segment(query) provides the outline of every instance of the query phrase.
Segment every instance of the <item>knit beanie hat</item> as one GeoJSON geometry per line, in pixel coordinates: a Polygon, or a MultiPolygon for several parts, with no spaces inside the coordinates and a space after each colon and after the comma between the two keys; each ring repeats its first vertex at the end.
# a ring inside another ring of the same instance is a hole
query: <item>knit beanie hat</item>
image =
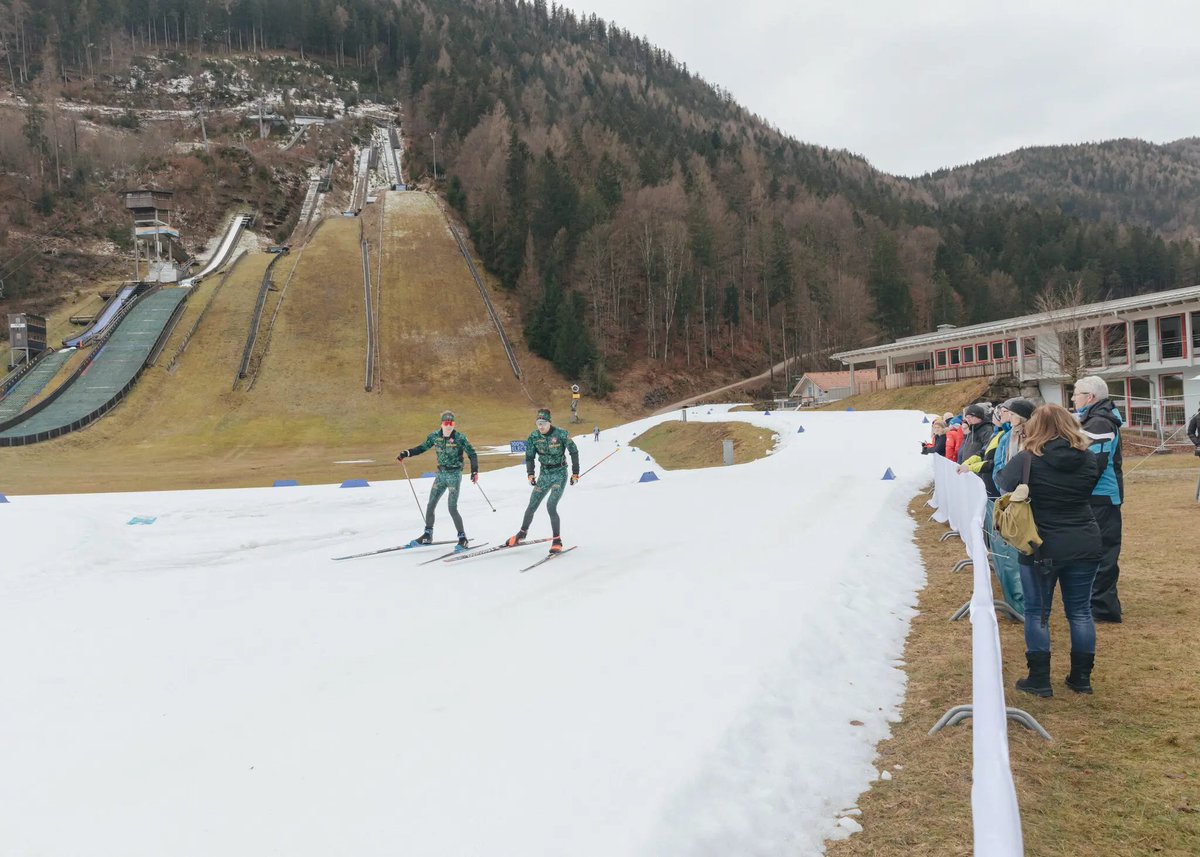
{"type": "Polygon", "coordinates": [[[985,421],[990,420],[990,408],[986,402],[978,402],[970,405],[965,409],[964,415],[969,416],[973,416],[985,421]]]}
{"type": "Polygon", "coordinates": [[[543,408],[538,410],[536,419],[539,420],[551,421],[551,412],[547,408],[543,408]]]}
{"type": "Polygon", "coordinates": [[[1010,411],[1026,420],[1030,418],[1036,408],[1036,404],[1027,398],[1021,397],[1016,397],[1007,401],[1004,406],[1010,411]]]}

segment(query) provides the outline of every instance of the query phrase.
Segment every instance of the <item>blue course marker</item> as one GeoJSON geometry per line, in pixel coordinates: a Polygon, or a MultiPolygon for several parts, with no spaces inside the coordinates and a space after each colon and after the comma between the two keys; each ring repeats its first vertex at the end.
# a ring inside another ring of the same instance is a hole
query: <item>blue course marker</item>
{"type": "Polygon", "coordinates": [[[886,470],[881,480],[892,480],[897,479],[892,469],[889,466],[886,470]]]}
{"type": "Polygon", "coordinates": [[[351,488],[370,487],[368,481],[365,479],[349,479],[340,484],[340,488],[351,488]]]}
{"type": "Polygon", "coordinates": [[[805,429],[802,425],[798,427],[797,433],[805,433],[805,429]]]}
{"type": "Polygon", "coordinates": [[[126,523],[129,525],[152,525],[156,520],[156,516],[135,516],[126,523]]]}
{"type": "Polygon", "coordinates": [[[280,480],[275,480],[272,487],[294,487],[298,486],[298,481],[293,479],[278,479],[280,480]]]}
{"type": "Polygon", "coordinates": [[[849,412],[853,412],[855,409],[854,407],[850,406],[845,409],[849,412]]]}
{"type": "Polygon", "coordinates": [[[10,501],[8,500],[4,494],[0,494],[0,503],[9,503],[10,501]]]}
{"type": "Polygon", "coordinates": [[[655,472],[651,471],[648,471],[643,473],[638,482],[641,483],[659,481],[659,478],[655,472]]]}

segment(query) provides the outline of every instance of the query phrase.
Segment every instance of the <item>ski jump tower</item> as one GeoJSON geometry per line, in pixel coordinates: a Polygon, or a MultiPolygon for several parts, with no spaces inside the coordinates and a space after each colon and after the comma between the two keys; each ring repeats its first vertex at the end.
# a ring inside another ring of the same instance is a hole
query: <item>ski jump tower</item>
{"type": "Polygon", "coordinates": [[[180,242],[178,230],[172,226],[171,221],[174,209],[173,192],[151,188],[122,191],[126,208],[133,218],[134,258],[134,281],[168,283],[178,282],[183,276],[189,256],[180,242]],[[147,264],[146,277],[142,277],[140,264],[143,258],[147,264]]]}

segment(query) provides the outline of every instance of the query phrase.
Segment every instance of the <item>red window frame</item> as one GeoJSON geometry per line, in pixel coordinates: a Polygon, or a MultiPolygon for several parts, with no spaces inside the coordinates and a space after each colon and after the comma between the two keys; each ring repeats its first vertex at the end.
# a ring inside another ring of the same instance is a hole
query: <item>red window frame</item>
{"type": "Polygon", "coordinates": [[[1006,341],[1006,354],[1009,359],[1015,359],[1017,356],[1017,343],[1016,339],[1010,339],[1006,341]]]}
{"type": "Polygon", "coordinates": [[[961,352],[960,348],[950,348],[949,350],[948,357],[950,366],[957,366],[962,365],[961,352]]]}
{"type": "Polygon", "coordinates": [[[936,352],[936,366],[939,368],[943,368],[948,365],[948,359],[947,350],[943,349],[936,352]]]}
{"type": "Polygon", "coordinates": [[[962,361],[963,365],[973,364],[975,361],[975,345],[964,345],[961,350],[962,356],[962,361]],[[968,349],[970,353],[968,356],[968,349]]]}
{"type": "Polygon", "coordinates": [[[993,362],[1005,359],[1004,351],[1005,352],[1004,340],[996,340],[989,343],[990,358],[993,362]],[[999,352],[997,355],[997,349],[999,352]]]}

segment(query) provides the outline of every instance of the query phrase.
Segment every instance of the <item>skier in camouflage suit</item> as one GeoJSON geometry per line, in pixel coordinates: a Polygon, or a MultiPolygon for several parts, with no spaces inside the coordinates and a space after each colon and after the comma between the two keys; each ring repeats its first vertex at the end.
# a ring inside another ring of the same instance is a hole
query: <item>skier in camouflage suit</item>
{"type": "Polygon", "coordinates": [[[438,462],[437,471],[426,509],[424,534],[414,540],[413,544],[430,544],[432,540],[436,506],[443,494],[448,492],[448,510],[458,530],[458,547],[467,548],[468,541],[462,520],[457,508],[457,503],[462,473],[464,452],[469,458],[471,469],[471,482],[478,483],[478,461],[476,452],[465,435],[455,429],[455,416],[450,410],[442,413],[440,430],[431,432],[420,445],[400,452],[396,460],[402,460],[435,448],[438,462]]]}
{"type": "Polygon", "coordinates": [[[536,510],[548,495],[547,509],[552,523],[553,537],[550,553],[561,552],[560,521],[557,511],[557,506],[567,483],[566,456],[570,453],[571,463],[570,484],[575,485],[579,479],[579,462],[578,449],[565,429],[554,427],[551,423],[551,414],[547,408],[537,411],[536,430],[530,434],[526,442],[526,465],[528,482],[534,488],[519,532],[507,540],[507,546],[515,546],[524,541],[536,510]],[[539,475],[535,479],[534,470],[535,457],[541,457],[541,469],[539,475]]]}

